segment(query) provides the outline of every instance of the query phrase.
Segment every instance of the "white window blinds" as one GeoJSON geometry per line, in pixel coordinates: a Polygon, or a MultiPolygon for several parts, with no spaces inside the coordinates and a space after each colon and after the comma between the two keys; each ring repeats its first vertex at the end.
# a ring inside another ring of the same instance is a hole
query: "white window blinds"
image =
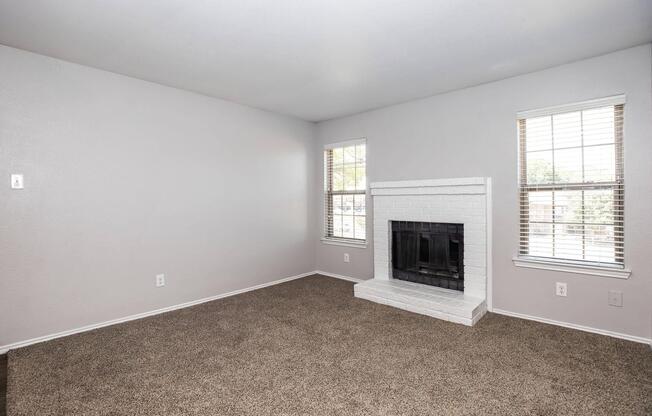
{"type": "Polygon", "coordinates": [[[520,113],[518,119],[519,141],[520,239],[519,255],[524,256],[623,267],[624,258],[624,212],[623,119],[624,97],[611,97],[606,99],[557,108],[520,113]]]}
{"type": "Polygon", "coordinates": [[[359,140],[330,146],[324,150],[325,180],[325,237],[356,242],[366,241],[366,146],[364,141],[359,140]]]}

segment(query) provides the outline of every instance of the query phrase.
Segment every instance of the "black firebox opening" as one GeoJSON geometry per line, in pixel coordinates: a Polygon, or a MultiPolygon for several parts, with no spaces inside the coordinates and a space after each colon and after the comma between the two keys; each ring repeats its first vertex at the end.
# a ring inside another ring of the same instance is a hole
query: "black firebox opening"
{"type": "Polygon", "coordinates": [[[391,221],[392,239],[392,278],[462,291],[464,290],[463,244],[463,224],[391,221]]]}

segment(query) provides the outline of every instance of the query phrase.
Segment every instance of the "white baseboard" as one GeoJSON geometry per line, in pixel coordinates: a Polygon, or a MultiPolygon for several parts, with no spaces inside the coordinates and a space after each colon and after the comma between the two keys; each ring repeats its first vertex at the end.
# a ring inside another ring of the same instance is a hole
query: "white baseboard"
{"type": "Polygon", "coordinates": [[[364,280],[365,279],[360,279],[348,276],[336,274],[328,272],[317,270],[312,273],[323,275],[329,277],[335,278],[352,282],[357,283],[363,282],[364,280]]]}
{"type": "Polygon", "coordinates": [[[652,339],[636,336],[585,326],[576,324],[558,321],[524,314],[493,308],[493,313],[499,314],[522,319],[530,320],[553,325],[559,326],[582,331],[603,335],[635,342],[647,344],[652,346],[652,339]]]}
{"type": "MultiPolygon", "coordinates": [[[[357,283],[365,280],[318,270],[317,270],[245,288],[200,299],[128,316],[72,329],[60,332],[0,346],[0,354],[4,354],[11,350],[67,336],[117,324],[160,314],[236,295],[317,274],[357,283]]],[[[494,308],[493,312],[499,314],[556,325],[569,328],[595,333],[646,344],[652,345],[651,339],[624,334],[573,324],[512,312],[494,308]]]]}
{"type": "Polygon", "coordinates": [[[11,350],[75,334],[130,321],[189,307],[200,304],[267,287],[293,280],[313,275],[321,272],[312,271],[309,272],[276,280],[258,285],[237,290],[183,303],[170,306],[150,311],[85,326],[39,337],[0,346],[0,354],[4,354],[11,350]]]}

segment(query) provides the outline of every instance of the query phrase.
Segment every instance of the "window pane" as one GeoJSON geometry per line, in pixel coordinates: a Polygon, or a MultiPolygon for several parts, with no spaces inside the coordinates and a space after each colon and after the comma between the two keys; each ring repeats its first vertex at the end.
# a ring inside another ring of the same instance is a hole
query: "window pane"
{"type": "Polygon", "coordinates": [[[525,123],[526,127],[526,151],[535,151],[552,149],[552,135],[551,116],[546,116],[544,117],[539,117],[526,119],[525,123]]]}
{"type": "Polygon", "coordinates": [[[365,195],[355,195],[354,198],[354,215],[358,216],[362,216],[366,215],[365,202],[365,195]]]}
{"type": "Polygon", "coordinates": [[[356,190],[356,178],[355,176],[356,172],[354,164],[347,164],[343,166],[343,174],[344,190],[351,191],[356,190]]]}
{"type": "Polygon", "coordinates": [[[528,205],[523,208],[528,210],[529,220],[533,221],[552,222],[552,192],[548,191],[534,191],[528,193],[528,205]]]}
{"type": "Polygon", "coordinates": [[[363,165],[366,161],[366,145],[362,144],[356,146],[356,162],[359,163],[363,163],[363,165]]]}
{"type": "Polygon", "coordinates": [[[356,239],[365,239],[366,237],[366,221],[365,217],[355,217],[354,222],[355,230],[354,234],[356,239]]]}
{"type": "Polygon", "coordinates": [[[340,215],[334,215],[333,218],[333,236],[336,237],[342,237],[342,216],[340,215]]]}
{"type": "Polygon", "coordinates": [[[582,192],[573,190],[574,191],[556,191],[553,193],[554,199],[554,218],[556,222],[577,223],[582,223],[582,192]]]}
{"type": "Polygon", "coordinates": [[[610,224],[614,222],[614,191],[610,189],[605,190],[589,190],[585,191],[584,204],[585,222],[591,224],[610,224]]]}
{"type": "Polygon", "coordinates": [[[615,164],[614,145],[604,145],[584,148],[584,159],[585,181],[588,182],[611,182],[615,181],[615,164]]]}
{"type": "Polygon", "coordinates": [[[605,107],[596,109],[584,110],[583,113],[583,123],[584,145],[586,146],[600,144],[614,143],[614,134],[615,130],[614,121],[614,107],[605,107]]]}
{"type": "Polygon", "coordinates": [[[365,190],[366,188],[366,166],[364,165],[356,165],[356,182],[355,189],[358,190],[365,190]]]}
{"type": "Polygon", "coordinates": [[[355,146],[344,147],[344,163],[355,163],[355,146]]]}
{"type": "Polygon", "coordinates": [[[333,164],[336,165],[341,165],[343,162],[343,148],[334,148],[336,149],[332,149],[333,160],[333,164]]]}
{"type": "Polygon", "coordinates": [[[354,196],[352,195],[343,195],[342,198],[343,199],[342,210],[344,215],[353,215],[354,201],[354,196]]]}
{"type": "Polygon", "coordinates": [[[528,152],[526,165],[527,169],[527,184],[539,184],[552,183],[552,151],[539,151],[537,152],[528,152]]]}
{"type": "Polygon", "coordinates": [[[568,113],[553,115],[553,135],[554,149],[582,146],[581,112],[571,112],[573,113],[568,113]]]}
{"type": "Polygon", "coordinates": [[[333,214],[337,215],[341,215],[343,213],[342,210],[342,196],[340,195],[333,195],[332,198],[333,204],[332,211],[333,209],[333,214]]]}
{"type": "Polygon", "coordinates": [[[570,149],[555,150],[554,157],[555,183],[577,183],[582,182],[582,148],[574,148],[570,149]]]}
{"type": "Polygon", "coordinates": [[[542,223],[531,223],[529,226],[529,255],[548,257],[552,256],[552,224],[542,223]]]}
{"type": "Polygon", "coordinates": [[[554,256],[562,258],[576,260],[583,260],[583,249],[582,236],[583,228],[581,224],[556,224],[554,228],[554,256]]]}
{"type": "Polygon", "coordinates": [[[614,226],[594,225],[586,225],[586,260],[605,262],[615,262],[614,226]]]}
{"type": "Polygon", "coordinates": [[[554,203],[554,217],[555,221],[553,241],[554,252],[554,256],[569,259],[582,259],[583,252],[582,243],[582,234],[583,230],[582,221],[582,191],[556,191],[553,193],[554,203]]]}
{"type": "Polygon", "coordinates": [[[333,191],[340,191],[344,190],[344,189],[343,167],[340,165],[341,166],[333,167],[332,174],[333,175],[332,182],[333,191]]]}
{"type": "Polygon", "coordinates": [[[346,215],[342,217],[342,237],[347,238],[354,238],[354,227],[353,216],[348,216],[346,215]]]}

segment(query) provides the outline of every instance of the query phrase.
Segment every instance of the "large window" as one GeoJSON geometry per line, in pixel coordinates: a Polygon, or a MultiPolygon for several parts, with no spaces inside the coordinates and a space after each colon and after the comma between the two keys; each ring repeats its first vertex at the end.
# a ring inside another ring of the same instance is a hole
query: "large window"
{"type": "Polygon", "coordinates": [[[530,111],[519,114],[518,121],[519,138],[520,242],[519,252],[520,256],[591,265],[623,267],[624,258],[624,188],[623,165],[623,119],[624,97],[609,98],[551,109],[530,111]]]}
{"type": "Polygon", "coordinates": [[[366,238],[366,146],[364,140],[358,140],[325,147],[324,155],[325,177],[325,237],[329,239],[356,242],[364,242],[366,238]]]}

